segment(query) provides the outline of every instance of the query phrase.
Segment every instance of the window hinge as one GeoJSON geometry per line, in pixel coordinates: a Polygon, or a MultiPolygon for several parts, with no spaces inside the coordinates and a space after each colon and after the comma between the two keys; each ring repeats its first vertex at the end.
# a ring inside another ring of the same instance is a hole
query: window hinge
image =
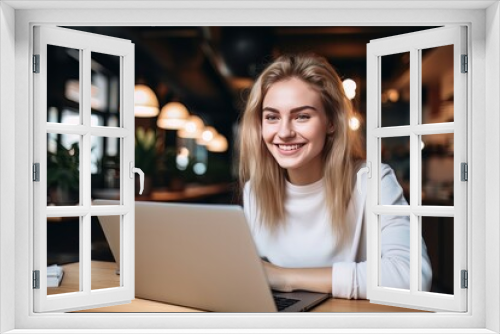
{"type": "Polygon", "coordinates": [[[461,73],[468,73],[468,56],[466,55],[461,55],[461,73]]]}
{"type": "Polygon", "coordinates": [[[38,163],[34,163],[33,166],[33,181],[38,182],[40,181],[40,164],[38,163]]]}
{"type": "Polygon", "coordinates": [[[461,181],[468,181],[468,164],[466,163],[461,163],[461,181]]]}
{"type": "Polygon", "coordinates": [[[34,55],[33,56],[33,73],[40,73],[40,55],[36,54],[34,55]]]}
{"type": "Polygon", "coordinates": [[[33,289],[40,289],[40,271],[38,270],[34,270],[33,273],[33,289]]]}
{"type": "Polygon", "coordinates": [[[468,271],[466,270],[462,270],[461,273],[461,288],[463,289],[467,289],[468,287],[468,271]]]}

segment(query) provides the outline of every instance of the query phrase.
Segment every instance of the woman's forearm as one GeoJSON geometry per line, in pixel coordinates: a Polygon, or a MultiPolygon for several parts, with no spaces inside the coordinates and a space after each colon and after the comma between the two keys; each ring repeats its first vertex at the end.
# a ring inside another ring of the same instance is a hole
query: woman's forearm
{"type": "Polygon", "coordinates": [[[289,274],[291,282],[292,291],[297,290],[303,290],[315,292],[328,293],[332,292],[332,267],[324,267],[322,268],[296,268],[284,269],[289,270],[289,274]]]}
{"type": "Polygon", "coordinates": [[[289,292],[297,290],[302,290],[315,292],[330,293],[332,292],[332,267],[314,268],[284,268],[276,266],[268,262],[263,262],[269,283],[274,290],[285,292],[289,292]]]}

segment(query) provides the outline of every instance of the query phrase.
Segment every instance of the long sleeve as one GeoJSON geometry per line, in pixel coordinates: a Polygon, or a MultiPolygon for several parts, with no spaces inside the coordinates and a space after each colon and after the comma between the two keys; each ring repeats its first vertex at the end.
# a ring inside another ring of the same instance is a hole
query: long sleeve
{"type": "MultiPolygon", "coordinates": [[[[366,232],[366,223],[364,217],[367,177],[361,178],[361,187],[365,191],[362,195],[355,191],[349,205],[346,223],[350,225],[348,238],[345,243],[338,244],[332,231],[329,213],[324,201],[325,195],[323,180],[304,186],[286,185],[286,199],[285,204],[286,224],[272,233],[259,222],[259,210],[256,203],[256,196],[250,188],[249,182],[245,185],[243,194],[244,210],[259,255],[266,258],[275,265],[287,268],[309,268],[332,267],[332,295],[339,298],[354,299],[367,299],[366,232]]],[[[410,228],[409,217],[383,215],[381,219],[382,269],[381,286],[409,289],[410,257],[410,228]]],[[[391,168],[382,164],[381,176],[382,205],[407,205],[403,192],[391,168]]],[[[422,240],[422,274],[423,290],[430,290],[432,272],[425,245],[422,240]]]]}
{"type": "MultiPolygon", "coordinates": [[[[409,289],[410,279],[410,225],[408,216],[396,216],[382,215],[381,220],[381,286],[405,289],[409,289]]],[[[367,272],[366,255],[358,254],[357,258],[364,258],[366,261],[356,262],[337,262],[332,267],[332,288],[334,297],[352,299],[366,299],[367,272]]],[[[381,205],[408,205],[403,195],[402,189],[398,183],[393,171],[386,165],[382,168],[381,193],[381,205]]],[[[424,241],[422,239],[422,276],[423,290],[428,291],[431,285],[432,273],[430,262],[424,241]]],[[[360,243],[366,243],[366,238],[361,238],[360,243]]],[[[363,246],[358,249],[366,250],[363,246]]]]}

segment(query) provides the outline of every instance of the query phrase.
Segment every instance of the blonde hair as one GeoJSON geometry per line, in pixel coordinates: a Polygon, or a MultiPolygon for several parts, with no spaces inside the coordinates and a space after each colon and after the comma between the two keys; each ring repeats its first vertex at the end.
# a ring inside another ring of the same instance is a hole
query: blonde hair
{"type": "Polygon", "coordinates": [[[353,113],[351,102],[345,95],[342,82],[335,70],[324,58],[311,54],[303,55],[283,55],[268,66],[257,79],[250,92],[240,127],[239,165],[240,186],[242,190],[247,180],[255,198],[261,223],[274,232],[278,226],[285,224],[285,184],[286,170],[280,167],[266,147],[261,135],[262,123],[262,104],[267,92],[273,84],[293,78],[298,78],[313,87],[320,95],[328,121],[334,125],[334,132],[326,138],[323,151],[326,204],[331,217],[332,227],[338,241],[342,242],[347,232],[346,218],[348,205],[353,192],[354,177],[359,164],[364,158],[360,135],[349,129],[349,121],[353,113]]]}

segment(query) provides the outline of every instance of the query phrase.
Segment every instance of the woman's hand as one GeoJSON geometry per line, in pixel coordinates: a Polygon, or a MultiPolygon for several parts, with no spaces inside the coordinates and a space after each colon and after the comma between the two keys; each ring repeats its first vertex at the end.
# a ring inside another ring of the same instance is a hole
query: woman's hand
{"type": "Polygon", "coordinates": [[[262,259],[263,266],[265,270],[267,276],[268,282],[272,289],[277,291],[284,292],[289,292],[293,291],[291,284],[291,278],[289,274],[287,274],[288,269],[277,266],[266,261],[262,259]]]}
{"type": "Polygon", "coordinates": [[[272,289],[277,291],[286,292],[292,292],[293,290],[291,283],[290,275],[287,275],[288,268],[279,267],[273,264],[266,261],[262,260],[262,263],[267,276],[267,280],[272,289]]]}
{"type": "Polygon", "coordinates": [[[273,290],[284,292],[291,292],[295,290],[302,290],[315,292],[328,293],[332,293],[332,268],[328,267],[320,268],[285,268],[277,266],[266,261],[262,260],[263,266],[265,270],[269,284],[273,290]]]}

